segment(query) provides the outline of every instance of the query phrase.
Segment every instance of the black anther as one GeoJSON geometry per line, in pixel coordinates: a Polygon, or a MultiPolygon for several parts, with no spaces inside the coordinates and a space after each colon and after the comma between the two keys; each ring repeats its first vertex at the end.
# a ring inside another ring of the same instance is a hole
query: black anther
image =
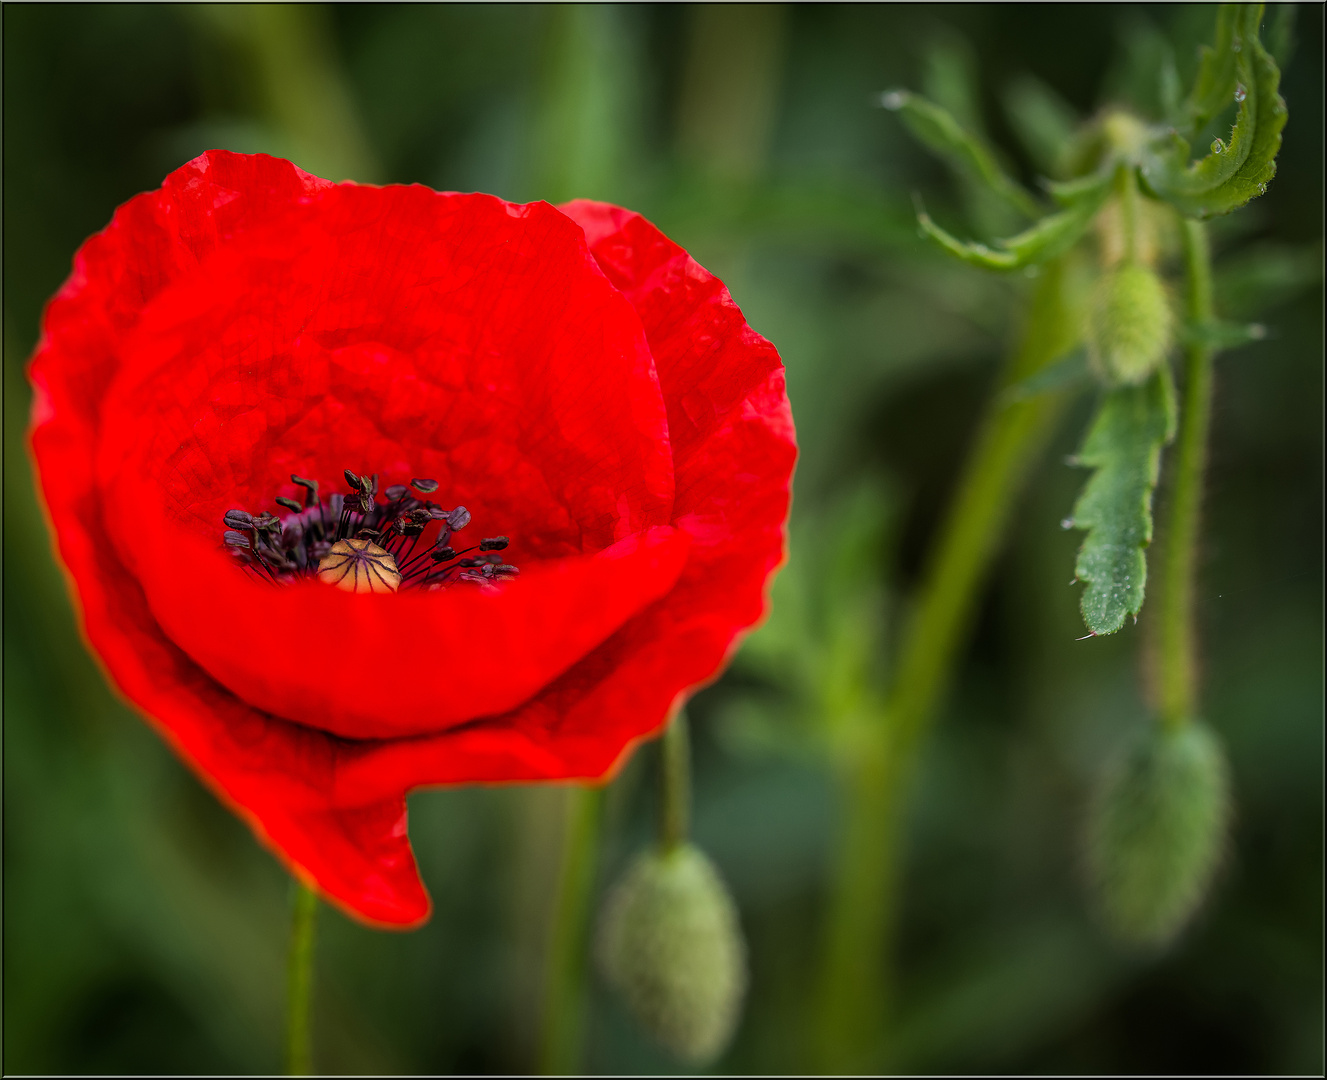
{"type": "Polygon", "coordinates": [[[454,531],[459,531],[471,522],[471,513],[463,506],[459,506],[446,514],[446,519],[450,528],[454,531]]]}
{"type": "Polygon", "coordinates": [[[509,544],[509,538],[502,536],[491,538],[486,538],[481,541],[479,548],[482,551],[496,551],[505,549],[509,544]]]}
{"type": "Polygon", "coordinates": [[[277,496],[275,502],[281,506],[287,508],[296,513],[300,512],[303,508],[297,501],[284,497],[277,496]]]}
{"type": "Polygon", "coordinates": [[[410,481],[410,485],[423,494],[431,494],[437,490],[439,486],[438,481],[431,479],[425,479],[415,478],[410,481]]]}
{"type": "Polygon", "coordinates": [[[223,521],[228,527],[238,530],[245,530],[253,528],[253,516],[244,511],[237,509],[230,509],[223,516],[223,521]]]}

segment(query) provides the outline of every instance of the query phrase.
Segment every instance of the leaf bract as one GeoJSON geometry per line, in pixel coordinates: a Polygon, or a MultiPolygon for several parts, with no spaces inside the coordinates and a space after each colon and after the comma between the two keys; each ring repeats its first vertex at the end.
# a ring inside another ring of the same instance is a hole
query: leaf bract
{"type": "Polygon", "coordinates": [[[993,152],[980,138],[968,131],[946,110],[923,97],[905,90],[893,90],[882,95],[880,101],[883,107],[898,113],[905,124],[920,141],[949,163],[1029,217],[1036,217],[1042,212],[1033,197],[1000,167],[993,152]]]}
{"type": "Polygon", "coordinates": [[[1093,636],[1119,631],[1128,615],[1137,615],[1143,604],[1146,579],[1145,549],[1153,534],[1152,499],[1157,480],[1162,446],[1173,437],[1176,419],[1174,388],[1169,369],[1164,364],[1145,384],[1112,390],[1105,396],[1078,455],[1077,463],[1095,469],[1074,507],[1070,526],[1087,530],[1075,567],[1076,577],[1087,584],[1079,604],[1086,624],[1093,636]]]}
{"type": "Polygon", "coordinates": [[[1204,217],[1227,213],[1263,193],[1276,171],[1275,159],[1288,113],[1278,90],[1281,72],[1257,36],[1262,5],[1227,5],[1219,13],[1216,47],[1206,51],[1188,108],[1196,131],[1233,98],[1240,104],[1228,144],[1220,139],[1213,142],[1210,154],[1189,164],[1190,142],[1176,131],[1155,143],[1143,161],[1140,172],[1147,189],[1189,216],[1204,217]]]}

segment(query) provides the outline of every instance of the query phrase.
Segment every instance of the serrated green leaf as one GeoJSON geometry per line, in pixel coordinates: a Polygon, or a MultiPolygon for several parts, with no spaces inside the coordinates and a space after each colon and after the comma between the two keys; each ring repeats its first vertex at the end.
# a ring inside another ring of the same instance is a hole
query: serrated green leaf
{"type": "Polygon", "coordinates": [[[963,128],[948,111],[920,96],[905,90],[894,90],[881,95],[880,102],[884,108],[898,113],[905,124],[919,140],[966,175],[1006,201],[1028,217],[1036,217],[1042,212],[1031,195],[1001,169],[992,151],[977,137],[963,128]]]}
{"type": "Polygon", "coordinates": [[[1174,389],[1169,369],[1163,365],[1144,385],[1115,389],[1105,396],[1076,460],[1078,464],[1096,469],[1077,501],[1069,526],[1087,530],[1075,567],[1076,577],[1087,584],[1079,603],[1086,624],[1092,635],[1111,634],[1122,627],[1127,615],[1137,615],[1143,604],[1146,579],[1145,547],[1151,542],[1153,527],[1151,504],[1158,475],[1161,447],[1173,437],[1175,425],[1174,389]]]}
{"type": "MultiPolygon", "coordinates": [[[[1276,171],[1275,160],[1287,116],[1285,104],[1278,92],[1280,73],[1276,63],[1258,39],[1261,5],[1243,5],[1237,14],[1226,48],[1230,55],[1231,76],[1227,90],[1241,103],[1228,145],[1216,139],[1211,153],[1196,163],[1188,164],[1189,143],[1175,132],[1154,146],[1139,170],[1148,190],[1190,216],[1205,217],[1227,213],[1263,193],[1276,171]]],[[[1218,48],[1228,27],[1224,9],[1218,24],[1218,48]]],[[[1215,86],[1215,73],[1207,78],[1215,86]]]]}
{"type": "Polygon", "coordinates": [[[1110,190],[1108,181],[1095,188],[1085,189],[1075,204],[1060,212],[1043,218],[1028,229],[1014,237],[996,241],[997,247],[963,242],[935,224],[924,210],[918,209],[918,222],[924,234],[944,249],[965,262],[986,269],[1006,271],[1021,269],[1058,256],[1078,241],[1088,228],[1110,190]]]}

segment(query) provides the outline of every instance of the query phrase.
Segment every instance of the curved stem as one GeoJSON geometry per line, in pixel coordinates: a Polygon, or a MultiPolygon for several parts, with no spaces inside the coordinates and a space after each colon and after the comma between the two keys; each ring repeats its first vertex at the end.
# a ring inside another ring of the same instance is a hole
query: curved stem
{"type": "Polygon", "coordinates": [[[567,788],[566,824],[561,865],[554,904],[545,973],[538,1057],[539,1072],[546,1075],[574,1075],[580,1072],[584,1032],[589,911],[597,871],[599,828],[603,798],[603,789],[575,786],[567,788]]]}
{"type": "Polygon", "coordinates": [[[311,1012],[312,975],[317,907],[317,893],[297,880],[293,890],[291,935],[288,959],[286,1070],[287,1075],[308,1075],[312,1070],[312,1037],[311,1012]]]}
{"type": "Polygon", "coordinates": [[[661,758],[660,807],[660,844],[665,852],[670,852],[686,841],[689,830],[690,802],[690,771],[688,722],[684,711],[679,710],[667,727],[660,741],[661,758]]]}
{"type": "MultiPolygon", "coordinates": [[[[1213,348],[1196,341],[1185,350],[1185,386],[1175,458],[1170,510],[1161,562],[1159,616],[1156,653],[1161,722],[1170,728],[1180,727],[1192,717],[1197,705],[1196,644],[1193,597],[1202,487],[1210,425],[1213,382],[1213,348]]],[[[1186,275],[1185,317],[1192,326],[1208,325],[1214,319],[1210,251],[1205,225],[1185,219],[1181,227],[1186,275]]]]}
{"type": "MultiPolygon", "coordinates": [[[[1048,439],[1068,397],[1062,391],[1010,403],[998,394],[991,402],[929,562],[902,648],[892,689],[875,724],[848,764],[845,814],[823,954],[815,1049],[819,1071],[842,1073],[873,1071],[887,1039],[891,990],[889,983],[897,909],[904,817],[919,751],[951,668],[971,622],[970,617],[1028,469],[1048,439]]],[[[1065,355],[1079,339],[1078,296],[1061,262],[1045,266],[1030,306],[1023,342],[1011,358],[1005,384],[1018,382],[1065,355]]]]}

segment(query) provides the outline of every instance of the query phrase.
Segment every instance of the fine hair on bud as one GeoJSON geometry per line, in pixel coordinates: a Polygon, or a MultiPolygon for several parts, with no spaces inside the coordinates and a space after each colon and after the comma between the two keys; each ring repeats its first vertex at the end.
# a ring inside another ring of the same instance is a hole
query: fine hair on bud
{"type": "Polygon", "coordinates": [[[1097,375],[1110,386],[1141,384],[1163,361],[1173,341],[1174,318],[1166,287],[1155,270],[1141,263],[1127,262],[1103,272],[1089,308],[1087,342],[1090,361],[1097,375]]]}
{"type": "Polygon", "coordinates": [[[656,1040],[679,1059],[696,1067],[714,1061],[724,1051],[736,1028],[747,983],[745,947],[735,906],[714,866],[706,856],[689,843],[668,850],[653,849],[640,855],[611,891],[603,909],[596,942],[597,960],[607,982],[618,992],[637,1021],[656,1040]]]}
{"type": "Polygon", "coordinates": [[[1223,851],[1230,814],[1229,782],[1225,755],[1216,736],[1196,719],[1174,730],[1154,725],[1144,738],[1129,743],[1105,771],[1089,815],[1087,852],[1096,902],[1107,927],[1123,941],[1142,945],[1164,945],[1179,933],[1205,898],[1223,851]]]}

